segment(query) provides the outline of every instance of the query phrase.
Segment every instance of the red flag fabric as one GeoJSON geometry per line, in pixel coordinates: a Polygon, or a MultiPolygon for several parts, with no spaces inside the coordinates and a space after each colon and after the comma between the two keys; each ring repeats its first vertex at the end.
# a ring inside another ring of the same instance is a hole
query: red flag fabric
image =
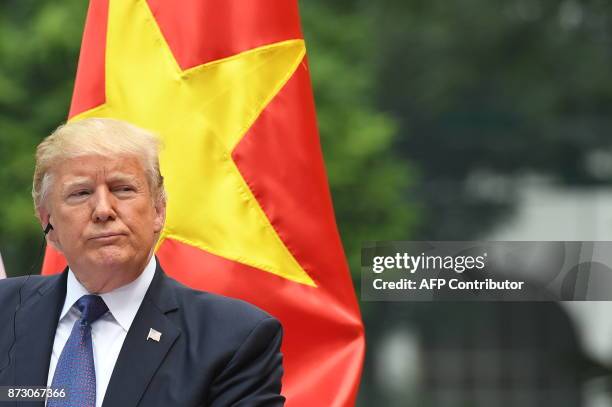
{"type": "MultiPolygon", "coordinates": [[[[169,197],[167,221],[156,252],[166,272],[191,287],[240,298],[263,308],[281,321],[285,330],[283,348],[285,371],[283,390],[288,406],[349,406],[355,403],[365,348],[361,318],[336,225],[319,142],[313,97],[296,1],[182,0],[168,3],[160,0],[91,0],[88,13],[70,113],[70,121],[90,117],[115,117],[154,131],[162,137],[165,147],[160,159],[169,197]]],[[[66,263],[60,254],[48,248],[43,267],[44,274],[60,272],[66,263]]]]}

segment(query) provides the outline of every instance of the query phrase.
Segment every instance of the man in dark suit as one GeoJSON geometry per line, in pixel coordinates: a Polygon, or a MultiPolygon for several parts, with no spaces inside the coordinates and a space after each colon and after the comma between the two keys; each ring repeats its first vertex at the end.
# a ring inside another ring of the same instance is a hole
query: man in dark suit
{"type": "Polygon", "coordinates": [[[281,396],[282,358],[280,351],[282,330],[277,320],[255,307],[240,301],[190,289],[167,277],[152,254],[165,220],[166,199],[157,157],[158,141],[153,135],[126,123],[108,119],[85,119],[59,128],[38,146],[33,192],[36,210],[49,242],[66,257],[69,266],[62,274],[48,277],[35,276],[10,279],[0,282],[0,320],[4,326],[0,333],[0,386],[44,386],[65,390],[65,396],[46,400],[48,407],[77,406],[92,407],[169,406],[282,406],[285,399],[281,396]]]}

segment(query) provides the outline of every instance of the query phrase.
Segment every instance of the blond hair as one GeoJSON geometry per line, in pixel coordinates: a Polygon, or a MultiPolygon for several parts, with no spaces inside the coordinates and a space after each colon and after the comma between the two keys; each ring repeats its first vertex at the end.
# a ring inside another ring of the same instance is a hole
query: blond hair
{"type": "Polygon", "coordinates": [[[163,183],[163,178],[160,172],[158,156],[161,142],[153,133],[120,120],[105,118],[88,118],[74,122],[70,122],[60,126],[39,144],[36,151],[36,162],[33,180],[32,194],[35,207],[39,208],[43,205],[53,178],[51,171],[54,164],[66,159],[87,155],[98,155],[108,157],[119,155],[129,155],[136,156],[140,161],[144,170],[154,199],[165,199],[165,193],[163,183]]]}

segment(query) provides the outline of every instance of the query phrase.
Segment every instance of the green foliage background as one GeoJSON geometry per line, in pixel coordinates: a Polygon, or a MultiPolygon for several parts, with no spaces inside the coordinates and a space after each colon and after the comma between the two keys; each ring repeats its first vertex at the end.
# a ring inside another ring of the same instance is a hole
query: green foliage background
{"type": "Polygon", "coordinates": [[[6,1],[0,4],[0,249],[9,275],[25,275],[32,266],[39,267],[34,262],[42,241],[40,227],[35,219],[30,191],[33,171],[35,146],[66,118],[71,96],[84,18],[87,5],[81,1],[70,0],[61,3],[33,1],[6,1]]]}
{"type": "MultiPolygon", "coordinates": [[[[612,179],[612,144],[610,140],[612,95],[612,4],[599,0],[466,0],[458,2],[439,0],[390,0],[385,2],[308,0],[300,3],[323,148],[338,223],[354,277],[358,278],[361,243],[365,241],[414,239],[465,240],[481,237],[514,212],[518,182],[512,181],[530,173],[545,174],[560,185],[607,185],[612,179]]],[[[0,249],[9,275],[24,275],[33,265],[43,237],[32,210],[30,190],[35,145],[67,117],[87,4],[82,0],[7,0],[0,3],[0,249]]],[[[432,311],[423,305],[361,303],[371,351],[377,349],[379,339],[397,317],[424,327],[432,311]]],[[[399,401],[375,387],[373,351],[368,353],[360,401],[361,405],[393,405],[399,401]]],[[[436,307],[437,319],[459,310],[436,307]]]]}

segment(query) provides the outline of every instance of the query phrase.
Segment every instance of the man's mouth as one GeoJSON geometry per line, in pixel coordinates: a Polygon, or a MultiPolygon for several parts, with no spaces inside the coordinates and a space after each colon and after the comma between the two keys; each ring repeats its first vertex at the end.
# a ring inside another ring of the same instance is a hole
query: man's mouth
{"type": "Polygon", "coordinates": [[[95,235],[88,240],[103,241],[101,242],[107,241],[111,241],[116,239],[119,238],[125,235],[122,233],[102,233],[104,234],[99,234],[95,235]]]}

